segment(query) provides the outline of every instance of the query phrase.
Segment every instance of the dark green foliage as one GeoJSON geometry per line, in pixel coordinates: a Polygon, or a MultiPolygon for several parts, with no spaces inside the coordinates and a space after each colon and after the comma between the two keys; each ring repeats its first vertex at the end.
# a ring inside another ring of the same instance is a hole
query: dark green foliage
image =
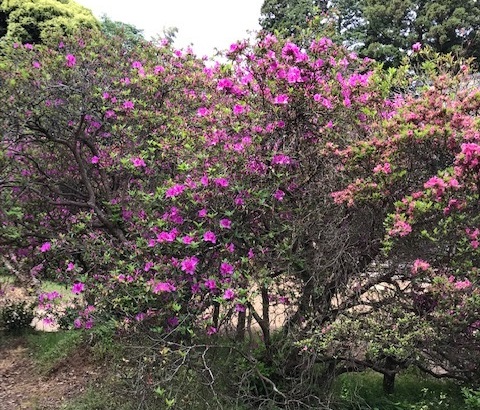
{"type": "MultiPolygon", "coordinates": [[[[260,24],[265,30],[297,38],[301,32],[309,27],[309,19],[327,11],[329,18],[324,20],[334,24],[334,37],[345,42],[349,47],[358,51],[363,56],[371,57],[383,62],[388,66],[397,66],[405,53],[417,42],[430,46],[436,51],[443,53],[452,52],[467,57],[479,58],[480,42],[479,32],[480,24],[480,5],[474,0],[394,0],[387,2],[383,0],[335,0],[327,3],[320,1],[265,0],[261,10],[260,24]]],[[[317,36],[324,27],[314,28],[310,24],[311,36],[317,36]]]]}
{"type": "Polygon", "coordinates": [[[380,0],[363,0],[362,15],[365,21],[360,27],[353,28],[347,37],[358,38],[366,44],[360,49],[361,53],[385,62],[389,65],[397,65],[405,51],[410,49],[413,44],[417,42],[430,45],[433,49],[441,53],[453,52],[467,56],[478,57],[480,41],[478,34],[480,26],[480,8],[475,0],[407,0],[398,0],[387,2],[380,0]]]}
{"type": "Polygon", "coordinates": [[[272,32],[276,31],[285,36],[294,36],[298,35],[302,28],[306,27],[309,20],[319,13],[326,11],[328,2],[324,0],[265,0],[261,9],[261,14],[260,23],[263,29],[272,32]]]}

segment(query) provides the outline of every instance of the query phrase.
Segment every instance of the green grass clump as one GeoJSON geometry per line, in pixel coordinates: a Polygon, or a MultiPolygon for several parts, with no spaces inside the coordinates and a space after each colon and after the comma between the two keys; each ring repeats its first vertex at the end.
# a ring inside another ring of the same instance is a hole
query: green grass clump
{"type": "Polygon", "coordinates": [[[83,393],[68,403],[62,406],[61,410],[110,410],[114,409],[119,410],[131,410],[138,407],[135,406],[124,398],[120,398],[114,393],[105,388],[100,388],[92,386],[83,393]]]}
{"type": "Polygon", "coordinates": [[[438,379],[413,371],[408,371],[397,375],[394,394],[386,395],[383,391],[382,384],[383,376],[370,370],[366,372],[345,374],[339,377],[335,385],[335,395],[339,404],[337,408],[341,410],[436,410],[459,409],[466,408],[460,385],[450,380],[438,379]]]}
{"type": "Polygon", "coordinates": [[[42,373],[48,373],[54,370],[63,362],[75,353],[83,341],[83,333],[76,331],[60,331],[58,332],[36,332],[28,335],[27,340],[28,346],[33,355],[34,360],[37,362],[38,368],[42,373]]]}

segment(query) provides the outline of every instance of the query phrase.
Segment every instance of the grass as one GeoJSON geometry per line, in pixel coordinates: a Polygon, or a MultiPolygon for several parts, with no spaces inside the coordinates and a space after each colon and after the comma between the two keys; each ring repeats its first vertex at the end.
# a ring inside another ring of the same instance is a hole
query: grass
{"type": "Polygon", "coordinates": [[[68,300],[74,297],[70,289],[68,288],[63,284],[62,284],[47,280],[44,281],[42,281],[41,287],[41,291],[44,292],[51,292],[56,291],[60,294],[62,295],[63,300],[68,300]]]}
{"type": "Polygon", "coordinates": [[[61,410],[109,410],[113,409],[120,410],[130,410],[134,408],[133,403],[130,403],[123,398],[119,398],[118,396],[104,388],[100,388],[92,386],[79,396],[62,407],[61,410]]]}
{"type": "Polygon", "coordinates": [[[76,331],[61,331],[57,332],[34,332],[27,335],[27,343],[40,372],[43,373],[48,373],[52,371],[77,351],[83,341],[83,333],[76,331]]]}
{"type": "Polygon", "coordinates": [[[336,382],[335,389],[335,395],[340,404],[338,410],[432,410],[465,409],[465,402],[459,385],[453,381],[447,380],[440,380],[411,370],[397,375],[394,395],[384,395],[382,387],[382,375],[371,371],[357,374],[353,373],[341,375],[336,382]]]}

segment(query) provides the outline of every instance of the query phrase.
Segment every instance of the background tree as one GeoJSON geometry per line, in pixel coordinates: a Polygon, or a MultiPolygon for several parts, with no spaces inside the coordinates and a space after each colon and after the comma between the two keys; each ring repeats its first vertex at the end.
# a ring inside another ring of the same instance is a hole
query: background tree
{"type": "Polygon", "coordinates": [[[327,10],[327,6],[328,2],[324,0],[302,0],[298,1],[284,0],[265,0],[261,9],[260,25],[267,31],[272,32],[277,32],[282,35],[296,37],[308,24],[308,20],[321,13],[327,10]]]}
{"type": "Polygon", "coordinates": [[[480,8],[477,2],[473,0],[458,0],[454,1],[446,0],[435,1],[429,0],[417,0],[385,2],[378,0],[364,0],[361,7],[364,23],[357,27],[352,27],[351,32],[346,32],[346,37],[355,40],[363,41],[364,45],[360,47],[361,53],[385,62],[389,65],[397,65],[405,51],[410,50],[413,44],[417,42],[430,45],[433,49],[441,53],[451,52],[469,57],[478,57],[480,41],[478,33],[480,26],[480,8]]]}
{"type": "Polygon", "coordinates": [[[64,34],[69,34],[79,27],[90,28],[98,28],[98,23],[91,11],[71,0],[2,0],[0,3],[0,37],[4,40],[11,41],[16,41],[24,43],[40,43],[51,37],[53,33],[64,34]]]}
{"type": "Polygon", "coordinates": [[[321,30],[325,30],[325,25],[316,23],[312,27],[310,23],[314,16],[333,23],[334,37],[343,42],[350,48],[358,51],[362,56],[366,56],[385,62],[387,66],[398,66],[403,55],[417,42],[430,45],[433,49],[441,53],[452,52],[467,57],[478,57],[480,40],[478,34],[480,23],[480,8],[476,1],[416,0],[385,2],[381,0],[335,0],[327,3],[323,2],[305,1],[300,2],[285,0],[266,0],[262,6],[260,24],[267,31],[277,31],[281,34],[298,38],[302,30],[308,30],[310,25],[310,36],[314,37],[321,30]],[[321,12],[328,12],[330,18],[322,17],[321,12]]]}
{"type": "Polygon", "coordinates": [[[133,44],[137,44],[144,40],[144,35],[143,30],[138,28],[134,25],[110,19],[107,15],[103,15],[101,19],[100,26],[103,33],[108,36],[113,37],[120,36],[128,43],[133,44]]]}

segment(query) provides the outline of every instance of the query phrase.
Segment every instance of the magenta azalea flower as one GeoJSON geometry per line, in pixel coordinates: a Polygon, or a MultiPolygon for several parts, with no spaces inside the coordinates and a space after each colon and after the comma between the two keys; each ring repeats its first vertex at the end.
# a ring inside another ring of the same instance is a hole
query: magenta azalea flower
{"type": "Polygon", "coordinates": [[[225,218],[220,220],[220,227],[226,229],[231,229],[231,221],[228,219],[225,218]]]}
{"type": "Polygon", "coordinates": [[[233,109],[233,113],[236,115],[238,115],[242,114],[246,111],[246,107],[242,105],[236,104],[233,109]]]}
{"type": "Polygon", "coordinates": [[[209,111],[206,107],[202,107],[197,110],[197,115],[201,117],[203,117],[209,114],[209,111]]]}
{"type": "Polygon", "coordinates": [[[205,242],[210,242],[214,244],[216,243],[216,236],[212,231],[208,231],[206,232],[205,232],[203,237],[205,242]]]}
{"type": "Polygon", "coordinates": [[[209,279],[205,281],[205,287],[210,290],[215,290],[216,288],[216,284],[215,280],[211,279],[209,279]]]}
{"type": "Polygon", "coordinates": [[[179,195],[184,191],[185,187],[185,186],[180,184],[176,184],[167,190],[165,196],[167,198],[171,198],[175,197],[179,195]]]}
{"type": "Polygon", "coordinates": [[[234,291],[230,288],[225,290],[223,297],[226,300],[232,300],[235,296],[235,295],[234,291]]]}
{"type": "Polygon", "coordinates": [[[51,248],[51,243],[49,242],[45,242],[45,243],[41,245],[40,251],[43,253],[48,252],[51,248]]]}
{"type": "Polygon", "coordinates": [[[187,235],[183,237],[182,238],[182,242],[187,245],[189,245],[195,241],[194,237],[187,235]]]}
{"type": "Polygon", "coordinates": [[[277,189],[273,196],[275,196],[273,197],[279,201],[282,201],[284,199],[285,193],[285,192],[279,189],[277,189]]]}
{"type": "Polygon", "coordinates": [[[422,44],[419,42],[417,42],[412,45],[412,49],[415,53],[416,52],[420,51],[422,44]]]}
{"type": "Polygon", "coordinates": [[[131,160],[135,168],[136,167],[145,167],[146,165],[146,164],[142,158],[138,157],[136,158],[132,158],[131,160]]]}
{"type": "Polygon", "coordinates": [[[74,55],[70,54],[69,53],[66,57],[66,66],[70,68],[75,66],[76,62],[76,57],[74,55]]]}
{"type": "Polygon", "coordinates": [[[93,156],[91,159],[91,163],[93,164],[97,164],[99,161],[99,157],[97,156],[93,156]]]}
{"type": "Polygon", "coordinates": [[[176,287],[174,285],[167,282],[160,282],[156,284],[155,284],[152,291],[153,291],[153,293],[157,294],[161,292],[165,292],[169,293],[175,291],[176,289],[176,287]]]}
{"type": "Polygon", "coordinates": [[[284,104],[288,104],[288,101],[289,97],[285,94],[281,94],[277,96],[276,96],[274,100],[274,104],[278,104],[279,105],[284,104]]]}
{"type": "Polygon", "coordinates": [[[233,266],[231,264],[224,262],[222,262],[220,267],[220,271],[223,277],[224,276],[228,276],[233,274],[234,270],[233,266]]]}
{"type": "Polygon", "coordinates": [[[291,163],[291,159],[289,156],[282,154],[276,154],[272,159],[272,164],[275,165],[287,165],[291,163]]]}
{"type": "Polygon", "coordinates": [[[77,294],[77,295],[84,291],[85,290],[85,286],[84,283],[80,282],[76,282],[72,287],[72,293],[77,294]]]}
{"type": "Polygon", "coordinates": [[[192,257],[188,257],[182,260],[181,265],[181,270],[191,275],[193,275],[195,271],[197,265],[199,261],[198,257],[193,256],[192,257]]]}
{"type": "Polygon", "coordinates": [[[229,183],[227,179],[225,178],[216,178],[214,181],[217,186],[222,187],[228,187],[229,183]]]}
{"type": "Polygon", "coordinates": [[[132,101],[126,100],[128,101],[124,101],[123,106],[124,109],[128,110],[132,110],[134,107],[134,103],[132,101]]]}
{"type": "Polygon", "coordinates": [[[207,211],[206,209],[202,209],[198,211],[198,216],[203,218],[204,217],[208,216],[207,215],[207,211]]]}

